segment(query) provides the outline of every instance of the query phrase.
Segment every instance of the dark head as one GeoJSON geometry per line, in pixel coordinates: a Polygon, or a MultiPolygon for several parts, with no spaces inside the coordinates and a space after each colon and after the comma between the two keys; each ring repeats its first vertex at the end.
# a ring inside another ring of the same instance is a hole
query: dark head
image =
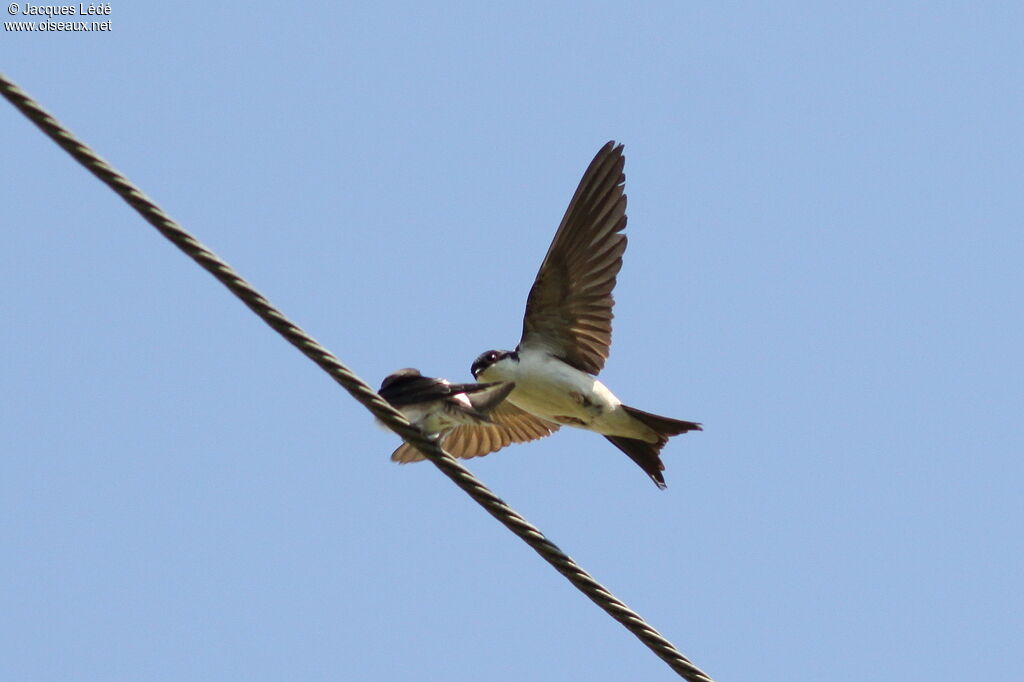
{"type": "Polygon", "coordinates": [[[479,378],[480,374],[499,361],[505,358],[511,358],[518,361],[518,354],[514,351],[491,350],[483,353],[475,359],[471,367],[471,372],[475,379],[479,378]]]}
{"type": "Polygon", "coordinates": [[[401,382],[416,377],[422,376],[418,369],[412,368],[404,368],[393,373],[384,379],[378,392],[381,393],[386,391],[389,387],[394,386],[397,382],[401,382]]]}

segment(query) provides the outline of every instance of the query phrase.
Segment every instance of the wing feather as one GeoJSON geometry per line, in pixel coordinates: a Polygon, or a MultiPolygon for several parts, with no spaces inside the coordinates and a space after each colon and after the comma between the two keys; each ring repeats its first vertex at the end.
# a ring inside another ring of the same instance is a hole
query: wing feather
{"type": "Polygon", "coordinates": [[[609,141],[597,154],[585,172],[560,224],[538,273],[528,299],[520,348],[542,347],[578,369],[593,374],[600,373],[609,354],[614,288],[627,242],[623,231],[627,223],[622,146],[609,141]]]}
{"type": "MultiPolygon", "coordinates": [[[[558,430],[559,425],[535,417],[506,401],[502,403],[489,413],[493,423],[470,426],[459,426],[452,429],[442,436],[442,446],[456,458],[470,458],[485,455],[501,449],[511,444],[533,441],[547,436],[558,430]]],[[[426,459],[420,451],[407,443],[403,443],[391,456],[392,461],[407,463],[426,459]]]]}

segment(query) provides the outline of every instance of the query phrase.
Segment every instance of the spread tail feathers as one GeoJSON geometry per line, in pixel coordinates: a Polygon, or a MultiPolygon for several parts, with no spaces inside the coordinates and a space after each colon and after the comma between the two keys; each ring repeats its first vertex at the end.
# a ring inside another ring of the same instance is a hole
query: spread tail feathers
{"type": "Polygon", "coordinates": [[[666,468],[658,455],[670,437],[693,430],[702,430],[700,423],[672,419],[656,415],[623,405],[627,413],[653,430],[658,436],[657,442],[651,443],[638,439],[616,436],[605,436],[609,441],[626,454],[648,474],[659,488],[663,489],[667,487],[661,472],[666,468]]]}

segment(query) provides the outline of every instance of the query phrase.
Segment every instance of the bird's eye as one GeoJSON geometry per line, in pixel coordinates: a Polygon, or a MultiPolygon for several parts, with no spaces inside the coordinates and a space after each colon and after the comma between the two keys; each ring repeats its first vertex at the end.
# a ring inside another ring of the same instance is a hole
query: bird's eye
{"type": "Polygon", "coordinates": [[[471,367],[471,372],[475,379],[481,372],[495,363],[500,356],[500,352],[493,350],[489,351],[486,351],[476,358],[471,367]]]}

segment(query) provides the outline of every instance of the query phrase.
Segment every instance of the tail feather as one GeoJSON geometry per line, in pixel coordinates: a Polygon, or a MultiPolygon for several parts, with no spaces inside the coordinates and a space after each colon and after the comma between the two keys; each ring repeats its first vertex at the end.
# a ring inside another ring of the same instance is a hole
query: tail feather
{"type": "Polygon", "coordinates": [[[656,432],[662,438],[661,445],[666,441],[668,437],[694,430],[702,430],[701,424],[688,421],[678,420],[649,413],[623,404],[623,409],[631,416],[637,419],[656,432]]]}
{"type": "Polygon", "coordinates": [[[627,455],[648,474],[659,488],[663,489],[667,488],[662,472],[665,467],[659,456],[660,446],[637,439],[614,436],[606,436],[606,439],[627,455]]]}
{"type": "Polygon", "coordinates": [[[665,469],[659,453],[670,437],[693,430],[703,430],[699,423],[677,420],[649,413],[624,405],[623,409],[630,415],[650,428],[658,435],[658,441],[651,443],[643,440],[618,436],[605,436],[608,440],[628,456],[648,474],[661,490],[667,487],[661,472],[665,469]]]}

